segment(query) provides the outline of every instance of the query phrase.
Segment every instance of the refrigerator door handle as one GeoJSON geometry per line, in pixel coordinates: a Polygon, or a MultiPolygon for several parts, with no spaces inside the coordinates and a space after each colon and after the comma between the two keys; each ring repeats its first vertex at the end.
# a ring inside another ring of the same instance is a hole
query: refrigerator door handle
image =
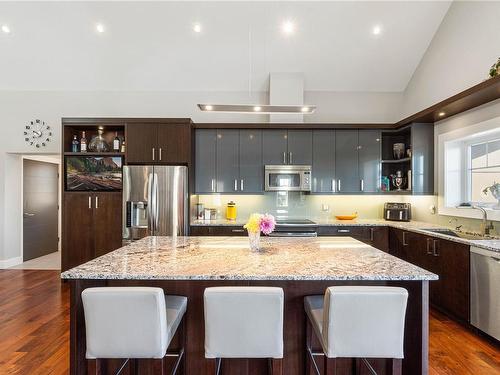
{"type": "Polygon", "coordinates": [[[154,235],[157,230],[158,232],[159,222],[159,214],[158,193],[158,177],[155,172],[154,174],[153,185],[153,195],[152,199],[154,203],[153,212],[154,212],[153,219],[153,228],[154,234],[153,232],[154,235]]]}
{"type": "Polygon", "coordinates": [[[152,214],[153,209],[152,190],[153,179],[153,175],[151,172],[148,176],[147,185],[147,205],[148,225],[148,229],[153,232],[153,212],[152,214]]]}

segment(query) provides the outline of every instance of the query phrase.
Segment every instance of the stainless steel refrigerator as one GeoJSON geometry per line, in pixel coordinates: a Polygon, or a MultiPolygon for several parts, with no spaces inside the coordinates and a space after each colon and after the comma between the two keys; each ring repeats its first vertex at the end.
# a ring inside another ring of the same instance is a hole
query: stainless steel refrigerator
{"type": "Polygon", "coordinates": [[[186,166],[123,166],[123,241],[132,241],[151,235],[167,236],[176,235],[186,235],[188,230],[188,172],[186,166]]]}

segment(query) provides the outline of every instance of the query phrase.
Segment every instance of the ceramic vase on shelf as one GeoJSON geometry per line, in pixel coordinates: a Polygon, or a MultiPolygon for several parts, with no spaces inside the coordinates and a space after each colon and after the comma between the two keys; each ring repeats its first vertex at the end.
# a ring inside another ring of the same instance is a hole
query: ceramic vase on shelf
{"type": "Polygon", "coordinates": [[[250,250],[255,251],[259,251],[260,249],[260,236],[261,232],[259,231],[255,232],[248,232],[248,234],[250,250]]]}

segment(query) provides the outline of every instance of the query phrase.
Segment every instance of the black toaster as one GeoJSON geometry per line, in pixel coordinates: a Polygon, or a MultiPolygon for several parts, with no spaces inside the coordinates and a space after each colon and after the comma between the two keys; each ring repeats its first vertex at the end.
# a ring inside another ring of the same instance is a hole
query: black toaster
{"type": "Polygon", "coordinates": [[[411,221],[411,203],[398,203],[386,202],[384,205],[384,219],[392,221],[411,221]]]}

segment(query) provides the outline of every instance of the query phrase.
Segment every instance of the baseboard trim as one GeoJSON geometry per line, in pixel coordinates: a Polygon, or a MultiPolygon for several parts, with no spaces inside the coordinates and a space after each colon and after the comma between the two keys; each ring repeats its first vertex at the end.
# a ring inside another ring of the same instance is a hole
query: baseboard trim
{"type": "Polygon", "coordinates": [[[3,260],[0,260],[0,269],[6,269],[23,263],[23,257],[21,256],[17,257],[16,257],[3,260]]]}

